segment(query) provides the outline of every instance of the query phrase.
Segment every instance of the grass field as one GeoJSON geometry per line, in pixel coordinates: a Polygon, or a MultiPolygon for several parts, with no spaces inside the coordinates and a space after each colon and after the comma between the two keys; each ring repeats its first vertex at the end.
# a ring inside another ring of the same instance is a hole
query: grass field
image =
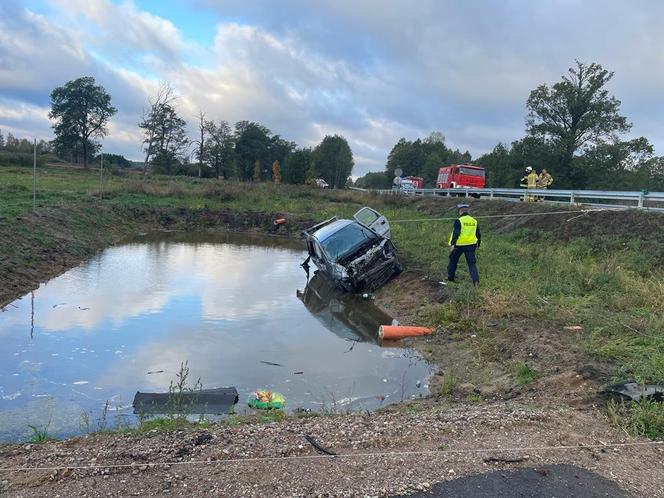
{"type": "MultiPolygon", "coordinates": [[[[454,331],[473,331],[478,338],[472,346],[477,361],[496,363],[512,376],[515,385],[525,385],[553,371],[558,357],[533,359],[535,366],[526,365],[519,345],[525,341],[537,342],[532,331],[547,330],[547,340],[560,345],[573,344],[590,357],[611,362],[615,365],[606,381],[633,378],[643,382],[664,384],[664,276],[662,215],[631,212],[624,214],[592,214],[570,222],[559,216],[554,223],[541,217],[511,226],[499,219],[480,220],[484,238],[477,256],[482,282],[478,290],[469,285],[464,262],[460,262],[460,284],[448,288],[442,303],[423,295],[417,313],[421,320],[454,331]]],[[[106,174],[103,200],[99,199],[99,172],[94,170],[41,168],[38,175],[37,212],[52,210],[82,212],[93,217],[98,211],[101,225],[117,223],[111,212],[140,208],[175,210],[225,209],[239,212],[280,213],[318,221],[334,215],[346,218],[363,205],[373,205],[392,221],[393,238],[411,273],[441,279],[447,259],[446,243],[452,221],[398,222],[402,220],[454,216],[452,199],[409,199],[344,191],[322,191],[305,187],[246,184],[213,180],[151,176],[144,180],[138,173],[106,174]]],[[[20,220],[32,211],[32,172],[27,168],[0,167],[0,220],[6,235],[28,237],[36,254],[40,246],[53,245],[52,236],[34,230],[27,234],[20,220]]],[[[658,438],[664,435],[662,404],[639,408],[615,409],[616,420],[628,420],[632,413],[640,422],[625,424],[634,432],[658,438]]],[[[473,212],[476,216],[533,210],[560,210],[549,206],[532,206],[496,201],[474,201],[473,212]]],[[[14,254],[9,244],[1,245],[3,256],[21,265],[32,264],[33,253],[14,254]]],[[[89,225],[80,221],[79,233],[90,238],[89,225]]]]}

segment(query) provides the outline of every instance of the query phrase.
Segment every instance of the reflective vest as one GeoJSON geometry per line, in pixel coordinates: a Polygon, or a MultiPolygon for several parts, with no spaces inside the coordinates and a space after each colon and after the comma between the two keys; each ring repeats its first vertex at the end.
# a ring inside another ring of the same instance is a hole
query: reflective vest
{"type": "Polygon", "coordinates": [[[533,189],[537,187],[537,185],[538,175],[533,171],[532,171],[527,175],[521,178],[521,187],[533,188],[533,189]]]}
{"type": "MultiPolygon", "coordinates": [[[[468,215],[462,215],[459,219],[461,226],[461,230],[456,242],[455,246],[466,246],[476,244],[478,241],[476,234],[478,224],[476,219],[468,215]]],[[[453,232],[449,238],[448,244],[451,244],[453,236],[453,232]]]]}
{"type": "Polygon", "coordinates": [[[538,180],[538,187],[542,188],[546,188],[550,186],[553,182],[553,178],[549,173],[543,174],[543,173],[539,175],[538,180]]]}

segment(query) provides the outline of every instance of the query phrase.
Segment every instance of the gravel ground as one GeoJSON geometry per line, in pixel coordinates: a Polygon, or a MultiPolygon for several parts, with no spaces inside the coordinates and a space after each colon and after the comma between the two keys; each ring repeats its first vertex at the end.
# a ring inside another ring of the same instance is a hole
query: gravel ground
{"type": "Polygon", "coordinates": [[[1,496],[29,497],[169,496],[388,496],[430,490],[435,483],[498,469],[537,468],[549,464],[569,464],[588,469],[616,483],[622,489],[637,496],[664,496],[664,445],[644,445],[645,440],[632,439],[596,420],[602,416],[595,408],[536,408],[532,402],[513,401],[446,406],[432,401],[381,413],[319,416],[294,419],[276,423],[229,426],[216,425],[204,429],[136,435],[95,435],[40,445],[8,445],[0,448],[1,467],[63,467],[57,470],[1,471],[1,496]],[[304,435],[312,435],[319,444],[341,455],[333,458],[321,454],[306,441],[304,435]],[[565,449],[540,449],[545,446],[569,447],[565,449]],[[612,443],[631,444],[613,447],[612,443]],[[502,460],[519,460],[508,464],[502,460]]]}

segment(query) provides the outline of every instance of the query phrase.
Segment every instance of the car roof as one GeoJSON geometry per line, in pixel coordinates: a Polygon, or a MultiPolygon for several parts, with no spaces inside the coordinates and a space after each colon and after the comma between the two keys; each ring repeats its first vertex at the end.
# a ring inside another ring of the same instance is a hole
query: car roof
{"type": "Polygon", "coordinates": [[[321,242],[325,240],[329,237],[343,228],[351,224],[356,223],[355,221],[346,219],[342,219],[333,222],[323,227],[316,231],[313,235],[321,242]]]}

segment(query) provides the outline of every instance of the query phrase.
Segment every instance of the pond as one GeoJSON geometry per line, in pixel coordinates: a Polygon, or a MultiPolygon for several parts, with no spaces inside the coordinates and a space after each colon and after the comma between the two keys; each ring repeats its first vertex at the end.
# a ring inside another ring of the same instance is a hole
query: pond
{"type": "Polygon", "coordinates": [[[0,441],[29,439],[32,425],[60,437],[137,421],[131,406],[135,392],[166,392],[185,361],[188,365],[190,386],[199,378],[203,389],[236,386],[240,399],[234,412],[248,411],[246,400],[256,389],[269,389],[284,394],[287,410],[351,410],[370,409],[427,394],[426,385],[432,371],[416,352],[398,347],[381,347],[376,341],[378,326],[392,321],[368,299],[335,291],[319,273],[307,274],[300,265],[307,255],[298,243],[276,238],[230,234],[218,235],[171,233],[145,236],[111,248],[6,306],[0,316],[0,441]]]}

